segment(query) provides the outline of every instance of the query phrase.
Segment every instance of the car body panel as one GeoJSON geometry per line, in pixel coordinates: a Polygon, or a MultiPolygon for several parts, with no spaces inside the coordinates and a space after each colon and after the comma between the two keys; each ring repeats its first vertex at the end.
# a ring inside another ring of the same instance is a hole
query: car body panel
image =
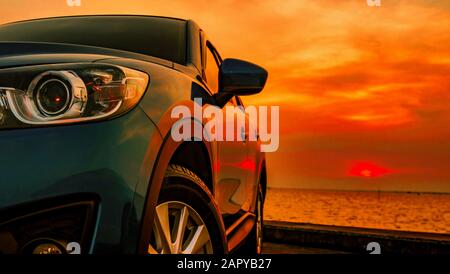
{"type": "Polygon", "coordinates": [[[248,147],[244,136],[246,128],[245,125],[241,125],[237,124],[237,118],[241,121],[246,121],[245,113],[240,109],[234,109],[235,105],[230,102],[225,106],[223,121],[224,127],[224,135],[233,137],[233,141],[218,142],[218,159],[216,165],[217,170],[218,198],[220,202],[220,207],[224,214],[236,214],[241,210],[246,211],[250,210],[245,205],[249,193],[248,184],[249,171],[246,167],[246,162],[248,159],[248,147]],[[238,140],[239,136],[243,140],[238,140]],[[236,111],[231,111],[232,108],[236,111]]]}
{"type": "Polygon", "coordinates": [[[136,186],[139,181],[145,181],[149,178],[141,178],[141,169],[151,169],[154,165],[142,166],[143,161],[150,136],[159,136],[158,131],[138,107],[125,116],[106,122],[44,128],[40,128],[0,131],[0,148],[2,152],[1,163],[2,174],[0,186],[0,193],[9,193],[0,197],[0,209],[31,201],[76,193],[97,193],[101,199],[101,207],[94,251],[111,250],[126,252],[134,252],[135,239],[127,239],[124,234],[127,230],[130,235],[136,234],[128,230],[137,230],[137,223],[122,222],[124,217],[134,214],[134,222],[138,222],[142,212],[142,207],[132,206],[136,186]],[[120,249],[127,246],[125,250],[120,249]]]}

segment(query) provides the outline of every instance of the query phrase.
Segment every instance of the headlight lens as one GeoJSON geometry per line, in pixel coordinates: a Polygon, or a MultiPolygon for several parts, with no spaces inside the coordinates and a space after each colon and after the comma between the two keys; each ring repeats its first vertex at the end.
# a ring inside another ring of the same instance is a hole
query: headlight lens
{"type": "Polygon", "coordinates": [[[57,78],[50,78],[43,83],[37,88],[36,95],[35,99],[39,109],[44,115],[49,116],[55,116],[64,113],[69,106],[72,99],[72,95],[71,91],[69,87],[64,81],[57,78]]]}
{"type": "Polygon", "coordinates": [[[63,124],[102,119],[112,117],[128,111],[137,104],[146,90],[149,80],[148,74],[142,72],[118,66],[95,64],[70,64],[68,65],[49,65],[0,70],[0,128],[12,128],[56,124],[63,124]]]}

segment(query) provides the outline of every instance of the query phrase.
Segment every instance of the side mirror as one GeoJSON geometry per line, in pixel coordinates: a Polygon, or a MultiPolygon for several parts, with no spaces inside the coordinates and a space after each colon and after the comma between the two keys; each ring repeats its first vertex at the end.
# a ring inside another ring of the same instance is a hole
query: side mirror
{"type": "Polygon", "coordinates": [[[244,61],[236,59],[225,59],[221,65],[219,75],[219,89],[221,93],[226,93],[239,96],[256,94],[262,91],[265,85],[269,73],[263,68],[257,65],[244,61]]]}

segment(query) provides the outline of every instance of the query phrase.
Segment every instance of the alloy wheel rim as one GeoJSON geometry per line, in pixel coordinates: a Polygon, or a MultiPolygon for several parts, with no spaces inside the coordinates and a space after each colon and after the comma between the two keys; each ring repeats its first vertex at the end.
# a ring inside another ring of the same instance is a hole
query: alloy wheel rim
{"type": "Polygon", "coordinates": [[[156,207],[152,233],[148,249],[148,254],[212,254],[213,250],[211,238],[205,223],[198,213],[191,206],[179,201],[170,201],[161,204],[156,207]]]}
{"type": "Polygon", "coordinates": [[[257,207],[257,214],[258,212],[257,219],[257,227],[256,231],[257,247],[257,254],[260,254],[262,250],[263,233],[262,230],[263,225],[262,222],[262,205],[261,198],[258,198],[257,207]]]}

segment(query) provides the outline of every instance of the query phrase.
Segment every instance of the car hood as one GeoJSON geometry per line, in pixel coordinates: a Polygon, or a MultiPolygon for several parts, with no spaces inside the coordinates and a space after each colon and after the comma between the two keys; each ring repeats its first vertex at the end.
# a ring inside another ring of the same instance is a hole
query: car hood
{"type": "Polygon", "coordinates": [[[29,65],[75,62],[92,62],[100,59],[111,58],[112,55],[94,48],[72,45],[59,44],[39,43],[4,42],[0,42],[0,68],[4,68],[29,65]]]}
{"type": "Polygon", "coordinates": [[[68,44],[33,42],[0,42],[0,68],[5,68],[21,66],[44,64],[69,63],[72,62],[93,62],[104,59],[119,58],[129,58],[142,60],[159,63],[163,63],[168,66],[172,66],[167,61],[156,58],[150,56],[112,49],[88,46],[68,44]]]}

